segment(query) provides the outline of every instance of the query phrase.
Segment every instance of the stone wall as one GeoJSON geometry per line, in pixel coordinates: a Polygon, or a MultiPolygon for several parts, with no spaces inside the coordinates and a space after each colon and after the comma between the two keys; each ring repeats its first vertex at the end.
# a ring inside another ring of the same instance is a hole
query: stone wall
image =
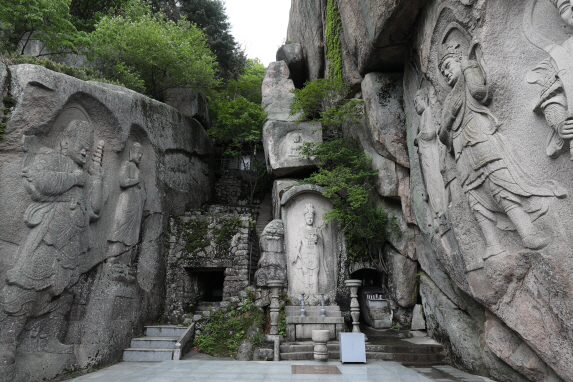
{"type": "Polygon", "coordinates": [[[191,312],[190,304],[194,305],[201,300],[203,292],[199,281],[193,271],[223,270],[225,276],[222,294],[222,301],[232,301],[240,296],[241,292],[254,283],[254,274],[259,258],[259,248],[254,227],[258,212],[258,208],[248,207],[236,207],[213,205],[205,212],[197,211],[171,219],[170,224],[169,253],[167,260],[167,286],[165,314],[171,322],[183,322],[186,313],[191,312]]]}
{"type": "Polygon", "coordinates": [[[166,232],[170,214],[182,214],[187,209],[196,209],[209,200],[212,193],[210,170],[211,143],[201,124],[171,107],[121,87],[94,82],[86,82],[33,65],[0,66],[0,91],[4,107],[8,107],[6,134],[0,141],[0,278],[2,282],[0,300],[0,381],[35,381],[62,378],[72,370],[80,371],[117,362],[131,337],[142,332],[143,324],[157,320],[162,315],[165,290],[166,232]]]}

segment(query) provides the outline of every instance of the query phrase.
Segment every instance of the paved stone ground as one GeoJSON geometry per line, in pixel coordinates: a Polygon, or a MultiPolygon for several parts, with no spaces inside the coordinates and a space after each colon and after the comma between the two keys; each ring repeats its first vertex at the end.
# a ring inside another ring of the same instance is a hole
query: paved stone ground
{"type": "Polygon", "coordinates": [[[223,382],[239,381],[250,382],[299,381],[386,382],[483,382],[490,381],[486,378],[473,376],[448,366],[440,366],[424,368],[407,368],[395,362],[370,361],[366,364],[343,364],[331,360],[326,364],[313,361],[282,361],[278,362],[266,361],[253,362],[239,361],[225,361],[202,359],[177,361],[166,361],[159,363],[123,362],[101,370],[70,380],[74,382],[181,382],[188,381],[223,382]],[[313,373],[305,374],[294,374],[292,365],[314,365],[319,367],[309,369],[313,373]],[[341,374],[321,374],[323,365],[336,366],[341,374]]]}

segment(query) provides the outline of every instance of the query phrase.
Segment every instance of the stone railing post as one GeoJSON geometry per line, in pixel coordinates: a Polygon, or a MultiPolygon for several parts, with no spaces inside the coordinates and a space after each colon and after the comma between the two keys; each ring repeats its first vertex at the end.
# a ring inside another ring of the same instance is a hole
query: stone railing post
{"type": "Polygon", "coordinates": [[[270,317],[271,322],[270,335],[279,335],[278,325],[280,310],[279,298],[279,294],[280,290],[284,287],[284,281],[280,280],[268,280],[267,285],[271,291],[270,317]]]}
{"type": "Polygon", "coordinates": [[[357,292],[359,287],[362,285],[362,280],[350,279],[345,281],[345,285],[350,288],[351,299],[350,310],[353,322],[352,321],[353,326],[352,333],[360,333],[359,321],[360,313],[360,309],[357,292]]]}

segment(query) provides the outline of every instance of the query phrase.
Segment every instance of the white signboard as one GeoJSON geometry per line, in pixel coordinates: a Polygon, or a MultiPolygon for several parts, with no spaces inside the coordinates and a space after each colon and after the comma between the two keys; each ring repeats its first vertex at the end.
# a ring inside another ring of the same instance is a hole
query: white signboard
{"type": "Polygon", "coordinates": [[[348,362],[359,362],[366,363],[365,338],[364,333],[339,333],[340,359],[341,363],[348,362]]]}

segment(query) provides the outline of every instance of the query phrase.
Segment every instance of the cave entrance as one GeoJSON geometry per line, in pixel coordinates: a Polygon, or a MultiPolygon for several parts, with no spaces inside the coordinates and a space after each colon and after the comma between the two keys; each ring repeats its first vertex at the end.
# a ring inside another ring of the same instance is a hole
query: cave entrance
{"type": "Polygon", "coordinates": [[[221,302],[223,299],[223,292],[225,277],[225,268],[203,268],[201,269],[192,269],[192,273],[196,278],[199,290],[202,291],[202,301],[207,302],[221,302]]]}
{"type": "Polygon", "coordinates": [[[357,279],[362,280],[362,287],[374,287],[383,288],[384,277],[383,273],[373,269],[369,269],[365,268],[366,269],[361,269],[356,271],[351,274],[351,279],[357,279]]]}

